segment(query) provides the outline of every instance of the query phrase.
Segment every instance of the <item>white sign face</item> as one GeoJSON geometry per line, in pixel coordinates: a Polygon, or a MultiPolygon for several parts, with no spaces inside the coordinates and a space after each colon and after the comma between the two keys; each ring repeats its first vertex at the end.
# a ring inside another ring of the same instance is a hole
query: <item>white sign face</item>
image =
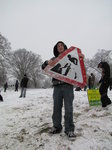
{"type": "Polygon", "coordinates": [[[81,82],[82,84],[83,80],[81,70],[81,68],[78,54],[76,48],[74,49],[76,50],[69,52],[71,53],[69,53],[64,57],[57,62],[51,69],[51,71],[53,71],[59,73],[60,73],[61,76],[65,77],[65,76],[70,79],[74,80],[74,78],[77,82],[81,82]]]}
{"type": "Polygon", "coordinates": [[[49,66],[49,65],[44,69],[46,73],[53,77],[54,78],[58,79],[59,80],[64,81],[71,84],[75,85],[80,86],[80,87],[85,85],[86,83],[86,76],[85,69],[83,61],[84,60],[80,58],[79,55],[81,52],[78,48],[72,47],[71,48],[62,53],[61,55],[54,60],[52,66],[49,66]]]}

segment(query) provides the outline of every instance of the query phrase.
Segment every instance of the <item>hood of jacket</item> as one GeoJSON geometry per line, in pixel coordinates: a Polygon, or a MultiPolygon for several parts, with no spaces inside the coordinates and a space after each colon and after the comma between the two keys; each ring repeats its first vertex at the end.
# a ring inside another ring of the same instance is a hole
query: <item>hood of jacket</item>
{"type": "Polygon", "coordinates": [[[57,49],[57,45],[60,43],[62,43],[64,46],[64,50],[68,49],[67,48],[67,47],[62,41],[58,41],[60,42],[56,42],[58,43],[54,46],[53,51],[55,57],[58,57],[59,55],[59,53],[57,49]]]}

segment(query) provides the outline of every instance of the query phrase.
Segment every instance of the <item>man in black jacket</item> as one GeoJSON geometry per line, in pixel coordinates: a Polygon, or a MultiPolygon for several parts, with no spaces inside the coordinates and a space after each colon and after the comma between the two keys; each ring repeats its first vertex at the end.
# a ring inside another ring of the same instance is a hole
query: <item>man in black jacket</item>
{"type": "MultiPolygon", "coordinates": [[[[65,132],[69,138],[73,138],[77,135],[74,134],[74,130],[73,113],[73,104],[74,94],[73,85],[71,85],[60,80],[53,78],[52,80],[54,89],[53,94],[54,105],[53,106],[53,113],[52,118],[53,122],[53,126],[49,132],[53,134],[60,133],[62,129],[62,112],[63,102],[64,100],[65,114],[64,118],[65,120],[65,132]]],[[[54,46],[53,50],[54,54],[55,57],[52,59],[43,63],[42,68],[43,69],[48,65],[52,65],[53,60],[56,58],[65,51],[67,50],[67,46],[61,41],[60,41],[54,46]]],[[[60,73],[61,75],[62,69],[59,63],[55,68],[54,66],[54,71],[60,73]]],[[[81,56],[82,58],[82,55],[81,56]]]]}
{"type": "Polygon", "coordinates": [[[110,67],[108,63],[106,62],[101,62],[97,65],[99,66],[97,67],[102,69],[102,76],[99,82],[100,83],[101,83],[99,90],[99,91],[101,95],[101,99],[102,107],[106,107],[107,105],[111,104],[111,101],[107,95],[108,89],[108,88],[110,85],[110,67]]]}
{"type": "Polygon", "coordinates": [[[25,74],[21,81],[21,85],[20,83],[21,87],[21,92],[20,99],[22,97],[26,97],[26,91],[28,80],[28,78],[26,74],[25,74]]]}

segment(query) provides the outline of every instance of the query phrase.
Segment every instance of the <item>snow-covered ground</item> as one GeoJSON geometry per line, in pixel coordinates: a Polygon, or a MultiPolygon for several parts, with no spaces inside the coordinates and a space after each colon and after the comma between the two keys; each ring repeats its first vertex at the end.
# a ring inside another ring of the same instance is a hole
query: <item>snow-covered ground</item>
{"type": "MultiPolygon", "coordinates": [[[[5,102],[0,102],[0,149],[5,150],[9,149],[10,150],[70,150],[68,149],[77,150],[112,150],[112,106],[106,109],[102,109],[101,107],[89,107],[87,97],[87,93],[83,91],[78,92],[74,91],[75,96],[74,101],[74,118],[75,130],[77,137],[75,141],[69,141],[67,137],[64,134],[64,128],[61,134],[53,135],[49,135],[48,132],[49,128],[52,127],[52,114],[53,102],[52,95],[53,89],[27,89],[27,98],[19,98],[20,90],[19,92],[15,92],[12,90],[7,91],[6,93],[2,93],[5,102]]],[[[112,91],[109,91],[109,96],[112,101],[112,91]]],[[[63,110],[63,116],[64,114],[64,108],[63,110]]],[[[63,121],[64,123],[64,118],[63,121]]]]}

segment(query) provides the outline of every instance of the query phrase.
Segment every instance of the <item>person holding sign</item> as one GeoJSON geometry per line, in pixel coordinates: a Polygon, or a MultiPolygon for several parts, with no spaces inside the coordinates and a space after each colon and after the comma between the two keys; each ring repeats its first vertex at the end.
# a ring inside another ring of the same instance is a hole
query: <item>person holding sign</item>
{"type": "Polygon", "coordinates": [[[100,83],[101,83],[99,90],[99,91],[101,95],[101,99],[102,107],[106,107],[107,105],[111,104],[111,101],[109,97],[107,96],[108,88],[110,85],[110,67],[108,63],[106,62],[101,62],[97,65],[99,66],[97,67],[102,69],[102,76],[99,82],[100,83]]]}
{"type": "MultiPolygon", "coordinates": [[[[53,122],[53,126],[49,132],[53,134],[60,133],[62,129],[62,123],[61,125],[62,117],[62,110],[63,102],[64,100],[65,114],[64,118],[65,120],[65,131],[66,135],[70,138],[74,138],[77,136],[74,134],[74,130],[73,115],[73,102],[74,96],[73,85],[66,83],[63,81],[58,80],[54,78],[52,80],[54,89],[53,94],[54,105],[53,108],[53,113],[52,118],[53,122]]],[[[42,66],[42,70],[43,69],[48,65],[52,65],[53,60],[56,58],[66,50],[67,50],[67,46],[61,41],[59,41],[54,47],[53,52],[54,50],[54,55],[55,57],[48,61],[45,61],[42,66]]],[[[60,70],[61,66],[57,67],[58,71],[57,69],[56,72],[61,72],[60,70]]],[[[80,56],[82,58],[85,56],[81,53],[80,56]]]]}

